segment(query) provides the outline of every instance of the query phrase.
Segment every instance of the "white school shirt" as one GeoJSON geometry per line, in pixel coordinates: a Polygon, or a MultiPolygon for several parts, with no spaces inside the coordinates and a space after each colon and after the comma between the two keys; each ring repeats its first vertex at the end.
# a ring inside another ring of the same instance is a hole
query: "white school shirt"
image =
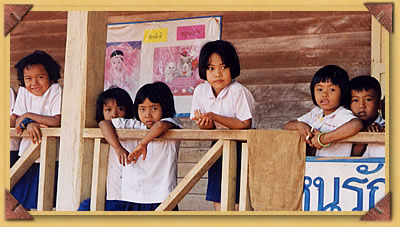
{"type": "MultiPolygon", "coordinates": [[[[168,195],[175,187],[177,183],[177,165],[178,159],[179,141],[165,140],[160,141],[151,141],[147,146],[147,155],[145,160],[143,160],[141,155],[136,163],[132,163],[124,167],[121,166],[122,171],[121,178],[121,200],[130,202],[141,203],[160,203],[165,200],[168,195]]],[[[127,119],[119,118],[111,120],[116,129],[147,129],[145,125],[135,119],[127,119]]],[[[160,121],[166,121],[172,123],[178,128],[184,128],[178,118],[165,118],[160,121]]],[[[138,140],[125,141],[125,145],[129,148],[128,152],[131,152],[138,144],[138,140]]],[[[116,179],[118,179],[118,175],[115,175],[116,179]]],[[[119,165],[118,160],[115,161],[119,165]]]]}
{"type": "MultiPolygon", "coordinates": [[[[18,151],[20,142],[21,139],[16,137],[12,138],[10,138],[10,151],[18,151]]],[[[15,94],[12,88],[10,88],[10,116],[12,115],[15,104],[15,94]]]]}
{"type": "MultiPolygon", "coordinates": [[[[366,150],[363,155],[363,157],[385,157],[385,147],[384,145],[374,144],[368,144],[366,150]]],[[[385,126],[385,121],[381,116],[379,113],[378,116],[374,122],[375,123],[379,124],[381,126],[385,126]]]]}
{"type": "MultiPolygon", "coordinates": [[[[18,93],[15,104],[15,108],[12,112],[18,116],[24,115],[22,114],[29,112],[46,116],[53,116],[60,115],[61,113],[62,90],[60,85],[57,83],[55,83],[50,86],[42,96],[36,96],[31,93],[24,87],[19,87],[18,93]]],[[[19,152],[20,157],[31,144],[31,137],[25,137],[21,140],[19,152]]],[[[57,156],[58,158],[59,143],[59,139],[57,139],[57,156]]],[[[36,160],[37,164],[40,159],[36,160]]]]}
{"type": "MultiPolygon", "coordinates": [[[[357,117],[349,110],[341,106],[337,110],[321,119],[323,115],[323,110],[319,107],[315,107],[309,112],[302,116],[297,119],[299,122],[303,122],[307,124],[311,127],[313,127],[321,132],[330,132],[335,130],[344,124],[357,117]]],[[[329,157],[350,157],[351,155],[352,143],[332,143],[332,145],[328,147],[324,147],[316,151],[316,156],[329,157]]]]}
{"type": "MultiPolygon", "coordinates": [[[[194,118],[194,111],[199,108],[202,113],[211,112],[227,117],[231,117],[236,118],[242,121],[252,119],[252,123],[251,128],[255,128],[255,115],[254,117],[255,110],[254,99],[250,91],[244,86],[237,82],[233,81],[219,93],[216,98],[214,94],[211,86],[206,80],[204,84],[200,84],[196,87],[194,91],[192,103],[191,114],[190,118],[194,118]]],[[[215,125],[217,129],[226,129],[226,127],[216,122],[215,121],[215,125]]]]}

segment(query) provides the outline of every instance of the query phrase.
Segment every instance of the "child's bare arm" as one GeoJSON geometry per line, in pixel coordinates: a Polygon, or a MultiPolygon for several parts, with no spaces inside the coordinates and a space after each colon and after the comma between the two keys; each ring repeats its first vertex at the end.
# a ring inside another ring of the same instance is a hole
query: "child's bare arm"
{"type": "Polygon", "coordinates": [[[149,131],[142,140],[140,140],[139,144],[128,157],[129,162],[133,161],[135,163],[142,154],[143,156],[143,160],[145,160],[147,153],[147,146],[152,140],[156,138],[169,129],[174,127],[175,126],[171,123],[163,121],[158,121],[151,127],[149,131]]]}
{"type": "Polygon", "coordinates": [[[46,116],[32,113],[28,112],[18,117],[16,121],[16,126],[20,126],[19,125],[25,118],[29,118],[40,124],[42,124],[51,127],[59,127],[61,124],[61,115],[50,116],[46,116]]]}
{"type": "MultiPolygon", "coordinates": [[[[332,142],[334,142],[354,135],[358,133],[363,127],[363,125],[360,119],[356,118],[355,118],[344,124],[335,130],[328,133],[322,134],[320,137],[320,141],[321,143],[326,145],[332,142]]],[[[318,149],[322,148],[322,147],[318,141],[318,137],[320,133],[321,132],[317,132],[312,139],[312,145],[318,149]]]]}
{"type": "Polygon", "coordinates": [[[10,115],[10,127],[15,127],[17,118],[18,118],[18,116],[14,114],[10,115]]]}
{"type": "Polygon", "coordinates": [[[113,148],[118,156],[119,162],[121,164],[124,166],[129,163],[128,158],[129,152],[123,147],[122,146],[118,139],[115,129],[111,121],[109,120],[104,120],[99,123],[99,126],[103,134],[103,135],[107,141],[113,148]]]}
{"type": "Polygon", "coordinates": [[[209,119],[212,121],[218,122],[219,123],[230,129],[247,129],[251,128],[252,120],[253,119],[249,119],[242,121],[236,118],[223,116],[218,114],[212,113],[214,112],[210,112],[208,113],[203,113],[201,116],[201,118],[205,119],[209,119]]]}
{"type": "Polygon", "coordinates": [[[312,132],[311,131],[311,127],[307,124],[303,122],[301,122],[297,120],[292,120],[284,125],[284,129],[287,130],[297,130],[299,133],[301,138],[307,143],[311,144],[311,143],[310,139],[314,136],[312,132]],[[308,138],[308,139],[305,138],[309,137],[308,138]]]}

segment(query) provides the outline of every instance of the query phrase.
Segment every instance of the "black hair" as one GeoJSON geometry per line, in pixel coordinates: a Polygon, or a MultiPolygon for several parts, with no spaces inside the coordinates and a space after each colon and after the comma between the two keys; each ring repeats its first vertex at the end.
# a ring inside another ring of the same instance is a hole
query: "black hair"
{"type": "Polygon", "coordinates": [[[140,120],[138,112],[138,106],[144,102],[147,97],[151,102],[160,104],[162,109],[162,118],[168,118],[172,117],[176,113],[174,103],[173,95],[169,87],[165,83],[161,82],[155,82],[153,83],[146,84],[139,89],[136,95],[134,103],[134,113],[137,120],[140,120]]]}
{"type": "Polygon", "coordinates": [[[348,73],[343,69],[338,66],[334,65],[328,65],[321,68],[317,71],[313,77],[311,82],[310,87],[313,103],[318,106],[315,97],[314,92],[314,88],[317,83],[330,81],[331,83],[339,86],[341,91],[340,105],[346,108],[349,108],[350,101],[349,78],[348,73]]]}
{"type": "Polygon", "coordinates": [[[217,41],[212,41],[205,44],[201,49],[199,59],[199,75],[202,80],[207,80],[206,75],[206,71],[209,65],[209,60],[210,56],[214,53],[218,54],[221,58],[223,63],[230,69],[231,78],[234,79],[240,75],[240,64],[238,55],[236,50],[234,46],[230,42],[222,40],[215,40],[217,41]]]}
{"type": "Polygon", "coordinates": [[[123,106],[125,109],[126,114],[125,118],[132,118],[134,117],[133,104],[132,100],[130,96],[124,89],[117,87],[112,87],[107,90],[102,92],[99,96],[97,100],[96,107],[96,121],[99,122],[103,120],[104,120],[104,116],[103,109],[104,105],[110,100],[116,100],[117,106],[123,106]]]}
{"type": "Polygon", "coordinates": [[[111,58],[117,55],[121,55],[124,56],[123,52],[120,50],[116,50],[114,51],[113,51],[110,57],[111,58]]]}
{"type": "Polygon", "coordinates": [[[350,91],[354,90],[357,91],[361,92],[362,91],[373,90],[375,93],[376,97],[378,101],[381,99],[381,87],[379,81],[375,78],[371,76],[367,75],[363,75],[354,78],[350,80],[350,91]]]}
{"type": "Polygon", "coordinates": [[[60,73],[61,67],[52,57],[45,52],[40,50],[35,50],[34,52],[22,58],[14,67],[17,71],[18,82],[19,81],[20,82],[20,86],[25,87],[24,78],[24,69],[33,65],[43,65],[48,74],[50,83],[58,83],[58,79],[62,78],[61,77],[60,73]]]}

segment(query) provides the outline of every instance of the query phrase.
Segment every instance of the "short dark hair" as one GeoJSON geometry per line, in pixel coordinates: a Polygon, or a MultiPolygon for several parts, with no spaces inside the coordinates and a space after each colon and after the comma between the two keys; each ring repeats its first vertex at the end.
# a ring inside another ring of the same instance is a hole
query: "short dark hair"
{"type": "Polygon", "coordinates": [[[103,109],[104,105],[110,100],[116,100],[117,106],[123,106],[125,109],[126,114],[125,118],[132,118],[134,117],[133,104],[132,100],[130,96],[124,89],[117,87],[112,87],[107,90],[102,92],[99,96],[97,100],[96,107],[96,121],[99,122],[103,120],[104,120],[104,116],[103,109]]]}
{"type": "Polygon", "coordinates": [[[215,40],[217,41],[212,41],[205,44],[201,49],[199,59],[199,75],[202,80],[207,80],[206,75],[206,71],[209,65],[209,60],[210,56],[214,53],[218,54],[221,58],[223,63],[230,69],[231,78],[234,79],[240,75],[240,64],[238,55],[236,49],[230,42],[222,40],[215,40]]]}
{"type": "Polygon", "coordinates": [[[321,68],[317,71],[312,79],[310,86],[311,93],[313,102],[316,106],[317,105],[316,98],[315,100],[314,88],[317,83],[322,82],[326,82],[330,81],[331,83],[339,86],[341,91],[341,94],[340,105],[346,107],[344,108],[349,108],[350,101],[349,78],[348,74],[345,70],[338,66],[334,65],[328,65],[321,68]]]}
{"type": "Polygon", "coordinates": [[[140,120],[138,112],[138,106],[143,103],[147,97],[151,102],[160,104],[162,109],[162,118],[168,118],[173,117],[176,112],[175,109],[173,95],[169,87],[165,83],[161,82],[155,82],[153,83],[145,84],[139,89],[136,95],[134,103],[134,113],[137,120],[140,120]]]}
{"type": "Polygon", "coordinates": [[[367,75],[363,75],[354,78],[350,80],[350,91],[354,90],[357,91],[361,92],[362,91],[373,90],[375,93],[376,97],[378,101],[381,99],[382,92],[381,91],[381,87],[379,81],[375,78],[371,76],[367,75]]]}
{"type": "Polygon", "coordinates": [[[61,67],[52,57],[45,52],[41,50],[35,50],[34,52],[22,58],[14,67],[17,71],[18,82],[19,81],[20,82],[20,86],[25,87],[24,78],[24,69],[30,66],[35,65],[43,65],[48,74],[50,83],[58,83],[58,79],[62,78],[61,77],[60,73],[61,67]]]}
{"type": "Polygon", "coordinates": [[[113,51],[110,57],[111,58],[117,55],[121,55],[124,56],[123,52],[120,50],[116,50],[114,51],[113,51]]]}

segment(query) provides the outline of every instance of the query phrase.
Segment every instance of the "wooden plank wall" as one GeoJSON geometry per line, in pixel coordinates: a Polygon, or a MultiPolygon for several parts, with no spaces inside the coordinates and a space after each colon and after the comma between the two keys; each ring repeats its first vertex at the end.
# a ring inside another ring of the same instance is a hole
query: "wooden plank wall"
{"type": "MultiPolygon", "coordinates": [[[[249,88],[256,99],[256,126],[260,129],[272,129],[281,128],[286,121],[293,119],[309,111],[313,106],[310,96],[309,84],[313,75],[318,68],[328,64],[336,64],[348,71],[351,78],[359,75],[370,74],[371,44],[371,16],[369,12],[265,12],[258,11],[238,12],[148,12],[109,12],[109,23],[133,22],[216,15],[222,15],[222,38],[233,43],[238,50],[242,69],[241,74],[237,80],[249,88]]],[[[29,12],[22,21],[11,33],[11,87],[17,90],[18,84],[13,66],[20,58],[36,49],[43,49],[53,56],[64,67],[66,32],[66,12],[29,12]]],[[[210,146],[210,142],[184,142],[181,146],[178,175],[180,180],[199,159],[210,146]]],[[[212,205],[204,200],[206,181],[206,175],[191,192],[189,196],[180,203],[180,210],[212,210],[212,205]]],[[[197,127],[189,119],[183,119],[185,126],[189,128],[197,127]]]]}

